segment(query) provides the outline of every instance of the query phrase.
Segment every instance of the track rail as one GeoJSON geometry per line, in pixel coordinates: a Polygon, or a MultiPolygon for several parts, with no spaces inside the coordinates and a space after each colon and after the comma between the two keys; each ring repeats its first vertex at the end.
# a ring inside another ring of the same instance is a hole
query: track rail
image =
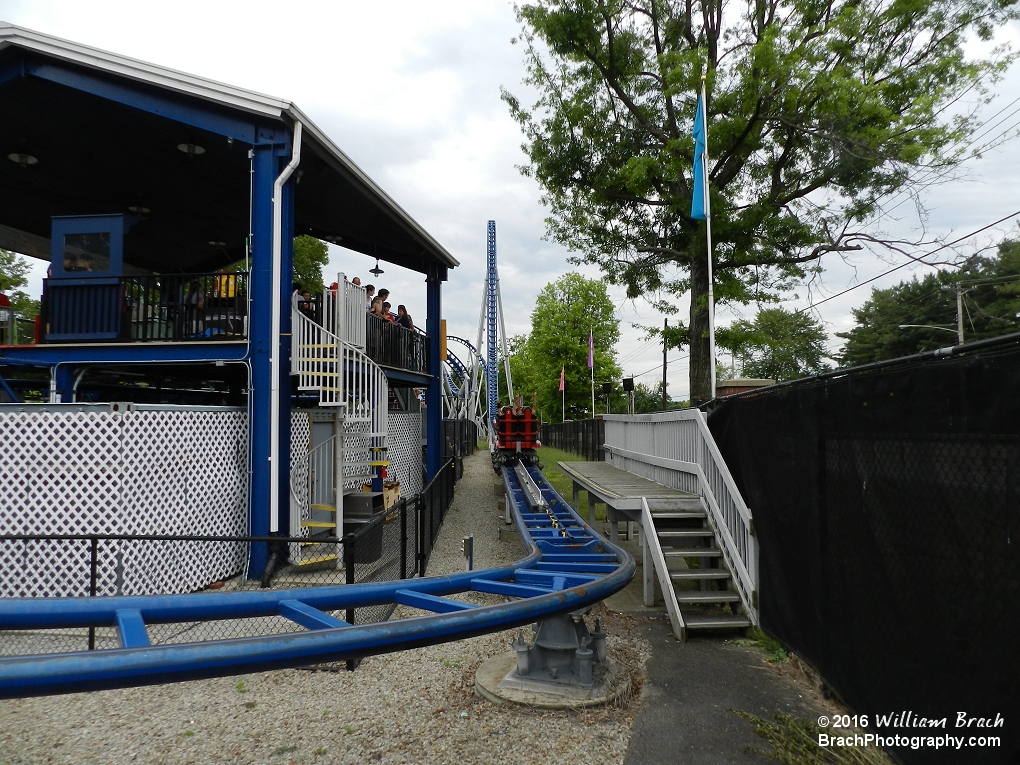
{"type": "Polygon", "coordinates": [[[345,660],[456,640],[526,624],[541,618],[590,605],[623,588],[635,574],[635,562],[628,553],[600,536],[559,496],[538,469],[531,466],[525,470],[541,496],[538,500],[511,467],[502,472],[515,524],[530,553],[507,567],[411,580],[291,590],[191,595],[37,599],[25,598],[0,599],[0,630],[36,630],[75,627],[117,627],[123,647],[112,650],[0,658],[0,699],[157,684],[345,660]],[[276,615],[285,617],[305,630],[276,635],[169,645],[150,645],[146,624],[251,618],[276,615]],[[433,612],[428,616],[353,626],[327,612],[388,603],[402,604],[433,612]],[[448,596],[469,591],[504,595],[507,602],[480,607],[448,596]]]}

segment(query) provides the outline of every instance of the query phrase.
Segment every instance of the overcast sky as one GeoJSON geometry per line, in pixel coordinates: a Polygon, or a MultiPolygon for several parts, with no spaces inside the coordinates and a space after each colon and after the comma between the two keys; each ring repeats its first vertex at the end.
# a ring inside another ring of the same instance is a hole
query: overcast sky
{"type": "MultiPolygon", "coordinates": [[[[500,0],[438,0],[411,2],[240,2],[172,3],[22,0],[0,0],[0,20],[118,53],[293,101],[386,191],[460,261],[444,290],[444,312],[451,333],[474,341],[477,332],[485,266],[486,222],[496,219],[501,290],[510,334],[527,333],[536,295],[542,287],[571,269],[565,249],[543,240],[545,215],[537,185],[519,175],[521,134],[499,98],[500,86],[524,95],[522,50],[510,42],[519,30],[511,4],[500,0]]],[[[930,211],[927,236],[963,235],[1020,210],[1020,146],[1013,140],[966,166],[966,179],[933,188],[924,199],[930,211]]],[[[625,301],[620,290],[611,289],[621,321],[622,338],[617,355],[624,372],[652,385],[661,376],[662,346],[644,342],[631,324],[661,325],[662,319],[646,303],[625,301]]],[[[827,262],[823,283],[809,292],[814,302],[908,261],[867,252],[827,262]]],[[[825,303],[817,309],[830,334],[853,326],[850,310],[866,301],[872,286],[886,287],[929,269],[910,266],[825,303]]],[[[383,263],[386,273],[372,281],[391,290],[391,299],[424,321],[425,288],[420,276],[383,263]]],[[[330,270],[368,278],[372,260],[334,247],[330,270]]],[[[684,353],[670,352],[670,395],[686,398],[688,369],[684,353]]],[[[1015,68],[996,89],[1001,95],[984,113],[991,116],[1020,96],[1020,79],[1015,68]]],[[[965,253],[997,241],[1018,229],[1014,217],[960,246],[965,253]]],[[[1020,122],[1020,101],[993,119],[989,138],[1020,122]]],[[[909,202],[894,209],[892,226],[908,237],[916,222],[909,202]]],[[[809,290],[800,288],[787,307],[807,306],[809,290]]],[[[39,267],[30,288],[37,295],[45,266],[39,267]]],[[[717,323],[728,324],[734,314],[722,308],[717,323]]],[[[598,278],[597,269],[581,272],[598,278]]],[[[1007,35],[1017,41],[1016,26],[1007,35]]]]}

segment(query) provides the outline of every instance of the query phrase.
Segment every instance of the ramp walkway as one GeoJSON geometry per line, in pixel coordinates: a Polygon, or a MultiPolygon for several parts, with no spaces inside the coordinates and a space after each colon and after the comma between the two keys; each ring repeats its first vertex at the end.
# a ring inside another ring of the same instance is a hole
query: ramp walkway
{"type": "Polygon", "coordinates": [[[557,467],[572,480],[573,508],[579,512],[580,491],[587,491],[589,523],[593,525],[596,502],[606,503],[611,542],[618,542],[618,526],[621,518],[627,521],[627,539],[632,540],[631,528],[634,521],[639,524],[643,574],[643,596],[646,607],[655,604],[654,582],[657,578],[675,635],[682,641],[687,639],[689,630],[731,630],[748,628],[752,623],[744,609],[740,594],[732,587],[733,577],[701,496],[670,487],[602,462],[558,462],[557,467]]]}
{"type": "Polygon", "coordinates": [[[604,503],[607,507],[607,519],[611,525],[611,541],[617,541],[618,523],[622,514],[625,521],[639,521],[642,508],[641,498],[647,499],[650,507],[656,510],[699,510],[703,507],[701,499],[698,495],[672,488],[602,462],[558,462],[557,467],[572,480],[572,507],[580,513],[579,499],[581,490],[588,493],[588,523],[595,524],[594,509],[596,503],[604,503]]]}

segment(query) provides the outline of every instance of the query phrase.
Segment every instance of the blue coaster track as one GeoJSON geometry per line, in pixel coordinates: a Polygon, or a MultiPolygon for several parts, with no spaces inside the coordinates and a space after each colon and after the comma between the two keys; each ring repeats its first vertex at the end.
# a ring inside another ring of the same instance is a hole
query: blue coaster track
{"type": "Polygon", "coordinates": [[[410,580],[304,589],[191,595],[82,598],[0,598],[0,630],[36,630],[91,627],[117,627],[123,647],[111,650],[0,658],[0,698],[26,697],[166,683],[346,660],[456,640],[515,627],[593,604],[623,588],[635,574],[633,557],[595,532],[556,492],[536,467],[503,469],[505,488],[516,527],[529,551],[525,557],[506,567],[410,580]],[[306,630],[268,636],[168,645],[150,645],[146,624],[253,618],[276,615],[285,617],[306,630]],[[327,612],[393,602],[432,612],[426,616],[353,626],[327,612]],[[449,596],[469,591],[507,596],[507,602],[481,607],[449,596]]]}

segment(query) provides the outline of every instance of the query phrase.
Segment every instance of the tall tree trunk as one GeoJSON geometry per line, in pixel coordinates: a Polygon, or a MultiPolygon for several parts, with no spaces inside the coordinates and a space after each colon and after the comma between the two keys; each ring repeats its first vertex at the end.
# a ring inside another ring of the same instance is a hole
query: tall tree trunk
{"type": "Polygon", "coordinates": [[[708,329],[708,271],[703,239],[700,253],[692,253],[690,266],[691,282],[691,300],[689,330],[689,342],[690,354],[689,377],[691,405],[696,406],[711,400],[711,365],[708,329]]]}

